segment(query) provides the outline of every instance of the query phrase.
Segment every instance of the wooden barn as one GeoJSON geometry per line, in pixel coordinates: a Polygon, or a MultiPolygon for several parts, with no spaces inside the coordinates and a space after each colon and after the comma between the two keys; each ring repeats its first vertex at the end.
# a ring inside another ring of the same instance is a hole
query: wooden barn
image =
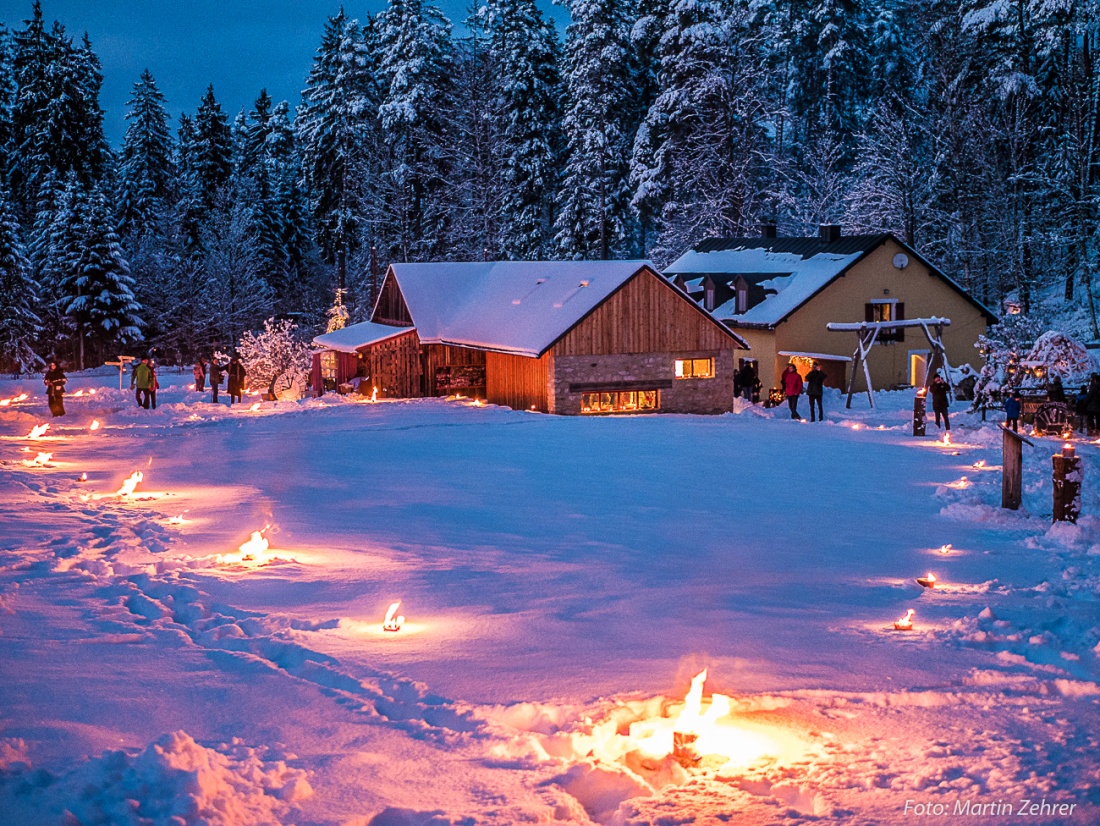
{"type": "Polygon", "coordinates": [[[389,267],[370,321],[314,338],[314,388],[317,393],[357,378],[384,398],[407,398],[464,394],[514,408],[561,414],[595,414],[652,412],[719,413],[732,409],[735,350],[748,348],[741,337],[714,319],[645,261],[517,262],[394,264],[389,267]]]}

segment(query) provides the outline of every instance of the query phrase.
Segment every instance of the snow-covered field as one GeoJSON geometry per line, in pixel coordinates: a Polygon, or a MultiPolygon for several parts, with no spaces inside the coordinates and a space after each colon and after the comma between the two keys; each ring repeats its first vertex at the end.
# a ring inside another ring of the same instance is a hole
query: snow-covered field
{"type": "Polygon", "coordinates": [[[1024,510],[1000,511],[1000,432],[957,414],[952,448],[910,436],[910,393],[881,394],[879,412],[826,399],[830,422],[800,425],[756,408],[721,417],[563,418],[441,400],[372,403],[342,398],[215,407],[180,384],[161,390],[158,411],[142,411],[106,376],[70,380],[67,417],[50,420],[39,382],[0,380],[0,398],[32,393],[0,411],[0,823],[427,824],[598,822],[603,824],[1004,822],[1097,823],[1100,816],[1100,445],[1077,444],[1085,465],[1084,516],[1078,526],[1050,526],[1052,440],[1025,449],[1024,510]],[[700,706],[704,719],[674,721],[693,676],[706,667],[707,689],[730,697],[700,706]],[[672,730],[699,733],[697,767],[669,756],[672,730]],[[396,633],[381,630],[385,609],[397,599],[407,623],[396,633]],[[267,551],[237,551],[253,531],[264,531],[267,551]],[[132,496],[115,495],[135,470],[144,475],[132,496]],[[913,631],[892,630],[907,609],[915,609],[913,631]],[[913,579],[932,571],[941,587],[922,589],[913,579]],[[42,439],[26,439],[33,426],[50,421],[42,439]]]}

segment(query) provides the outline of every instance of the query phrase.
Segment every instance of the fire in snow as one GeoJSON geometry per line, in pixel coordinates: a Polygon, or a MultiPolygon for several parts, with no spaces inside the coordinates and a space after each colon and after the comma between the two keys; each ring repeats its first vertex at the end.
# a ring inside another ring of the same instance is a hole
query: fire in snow
{"type": "Polygon", "coordinates": [[[917,577],[916,582],[923,587],[930,588],[936,588],[937,579],[934,573],[929,572],[925,577],[917,577]]]}
{"type": "Polygon", "coordinates": [[[405,621],[404,615],[397,615],[397,611],[400,605],[400,600],[391,603],[386,613],[383,626],[383,631],[396,632],[400,630],[405,621]]]}
{"type": "Polygon", "coordinates": [[[39,452],[33,460],[23,460],[22,464],[28,467],[45,467],[51,459],[53,454],[46,452],[39,452]]]}
{"type": "Polygon", "coordinates": [[[912,630],[913,626],[913,617],[915,614],[915,609],[908,609],[906,614],[902,617],[895,621],[893,626],[895,630],[904,631],[912,630]]]}
{"type": "Polygon", "coordinates": [[[35,440],[42,438],[50,428],[50,423],[44,423],[39,425],[34,426],[27,436],[28,439],[35,440]]]}
{"type": "Polygon", "coordinates": [[[250,412],[258,412],[261,408],[261,403],[257,402],[248,407],[250,412]]]}
{"type": "Polygon", "coordinates": [[[93,420],[89,428],[93,432],[98,430],[101,426],[99,420],[93,420]]]}
{"type": "Polygon", "coordinates": [[[12,404],[20,402],[28,398],[28,394],[22,393],[14,397],[0,400],[0,407],[6,407],[12,404]]]}
{"type": "MultiPolygon", "coordinates": [[[[240,546],[237,553],[216,556],[218,564],[245,565],[253,567],[259,567],[275,559],[275,557],[268,555],[269,543],[262,531],[253,531],[249,539],[240,546]]],[[[269,528],[265,527],[264,532],[269,528]]]]}
{"type": "Polygon", "coordinates": [[[138,484],[143,481],[143,473],[140,471],[135,471],[131,476],[126,479],[117,493],[117,496],[124,498],[133,494],[138,484]]]}

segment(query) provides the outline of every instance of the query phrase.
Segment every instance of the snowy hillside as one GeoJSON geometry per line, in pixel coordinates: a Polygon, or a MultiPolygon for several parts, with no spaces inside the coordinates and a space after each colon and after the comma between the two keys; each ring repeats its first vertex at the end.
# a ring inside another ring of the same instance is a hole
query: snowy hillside
{"type": "Polygon", "coordinates": [[[141,411],[108,377],[71,379],[67,417],[51,420],[37,381],[0,381],[0,399],[31,396],[0,407],[0,807],[4,823],[416,824],[901,823],[958,819],[970,823],[1016,823],[1023,800],[1027,822],[1090,824],[1100,819],[1100,613],[1100,446],[1084,443],[1085,491],[1081,524],[1050,526],[1052,441],[1025,448],[1024,509],[1000,510],[1000,432],[957,413],[952,446],[910,436],[910,394],[880,394],[880,411],[843,411],[839,396],[826,396],[826,424],[793,423],[755,407],[721,417],[564,418],[442,400],[376,403],[342,398],[215,407],[180,384],[161,390],[157,411],[141,411]],[[406,623],[395,633],[381,628],[388,605],[398,600],[406,623]],[[707,668],[704,692],[684,703],[693,677],[707,668]],[[892,623],[911,609],[913,631],[895,631],[892,623]],[[117,493],[136,471],[143,476],[129,496],[117,493]],[[939,580],[930,590],[914,582],[931,571],[939,580]]]}

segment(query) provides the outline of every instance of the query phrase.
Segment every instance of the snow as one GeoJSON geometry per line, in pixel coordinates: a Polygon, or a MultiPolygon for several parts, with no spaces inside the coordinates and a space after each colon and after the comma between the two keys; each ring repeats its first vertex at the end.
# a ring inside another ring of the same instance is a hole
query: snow
{"type": "MultiPolygon", "coordinates": [[[[49,417],[39,380],[0,380],[0,398],[32,397],[0,408],[0,805],[9,824],[115,823],[450,824],[461,823],[908,823],[905,803],[1037,799],[1076,804],[1074,814],[1045,822],[1094,824],[1100,814],[1095,755],[1100,736],[1100,494],[1086,470],[1080,522],[1051,527],[1050,458],[1062,441],[1037,438],[1024,455],[1024,502],[1019,513],[1000,510],[999,430],[955,409],[952,446],[910,436],[912,392],[879,393],[876,410],[843,410],[840,393],[827,391],[825,424],[800,423],[754,405],[725,416],[556,417],[440,399],[378,402],[339,396],[263,405],[215,406],[185,387],[190,376],[164,373],[156,411],[139,411],[111,374],[72,376],[67,410],[38,441],[23,438],[49,417]],[[767,741],[769,754],[744,764],[701,770],[628,751],[623,726],[666,713],[704,666],[709,689],[729,695],[736,725],[767,741]],[[382,631],[385,610],[398,599],[407,622],[399,633],[382,631]],[[236,553],[254,530],[270,543],[260,559],[236,553]],[[113,495],[135,470],[144,478],[130,498],[113,495]],[[40,449],[54,453],[48,468],[20,464],[40,449]],[[913,608],[914,630],[897,633],[891,623],[913,608]],[[933,571],[937,588],[921,589],[913,580],[933,571]]],[[[1100,458],[1100,445],[1076,442],[1086,466],[1100,458]]]]}
{"type": "Polygon", "coordinates": [[[408,327],[397,327],[367,321],[351,325],[335,331],[314,337],[313,344],[318,347],[339,352],[350,353],[356,353],[359,348],[380,342],[396,336],[411,332],[414,328],[408,327]]]}
{"type": "Polygon", "coordinates": [[[599,261],[531,262],[508,261],[477,263],[391,264],[422,343],[456,344],[537,357],[583,317],[646,266],[656,271],[648,261],[599,261]]]}
{"type": "Polygon", "coordinates": [[[805,259],[798,254],[773,252],[763,248],[743,248],[706,252],[688,251],[666,269],[666,275],[694,273],[776,273],[775,277],[760,283],[763,288],[776,291],[743,313],[737,313],[736,297],[715,309],[712,313],[719,320],[730,320],[750,326],[771,326],[777,324],[812,297],[861,256],[859,252],[844,256],[826,253],[820,253],[805,259]]]}

